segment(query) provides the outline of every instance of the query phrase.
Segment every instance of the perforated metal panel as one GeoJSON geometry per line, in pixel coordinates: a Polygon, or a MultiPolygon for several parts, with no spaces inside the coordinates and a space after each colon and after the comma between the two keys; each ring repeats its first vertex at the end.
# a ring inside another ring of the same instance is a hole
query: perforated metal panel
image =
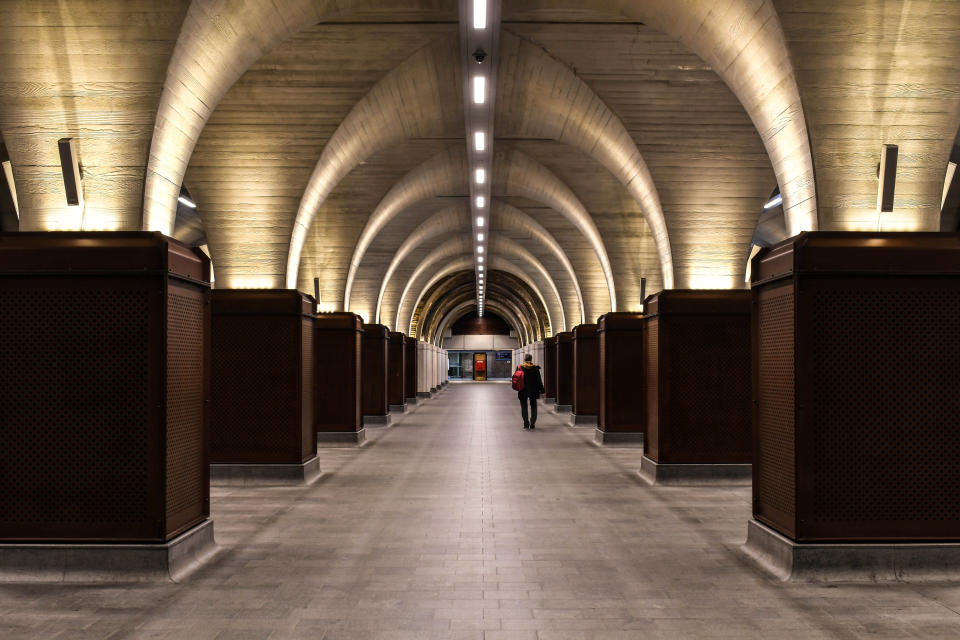
{"type": "Polygon", "coordinates": [[[601,402],[599,408],[598,428],[604,431],[642,433],[645,429],[645,399],[646,391],[643,370],[644,366],[643,317],[637,313],[616,312],[601,316],[599,333],[601,402]]]}
{"type": "Polygon", "coordinates": [[[159,494],[151,490],[151,470],[157,474],[153,428],[158,418],[150,411],[152,395],[150,364],[160,355],[151,349],[151,332],[160,330],[150,308],[159,309],[160,296],[147,280],[100,282],[22,278],[0,281],[0,447],[0,539],[115,538],[159,537],[159,494]]]}
{"type": "Polygon", "coordinates": [[[358,316],[348,313],[322,314],[316,319],[315,343],[314,347],[316,380],[315,391],[315,427],[317,431],[332,432],[354,432],[362,429],[361,414],[360,378],[362,350],[362,325],[358,316]]]}
{"type": "Polygon", "coordinates": [[[758,294],[756,340],[757,376],[758,384],[755,392],[758,400],[756,427],[754,482],[754,512],[757,517],[789,535],[794,535],[796,523],[795,414],[795,379],[794,288],[791,284],[763,291],[758,294]]]}
{"type": "Polygon", "coordinates": [[[659,391],[660,387],[659,354],[659,318],[650,318],[645,321],[644,336],[644,378],[646,389],[646,433],[644,443],[645,454],[656,459],[659,453],[659,391]]]}
{"type": "Polygon", "coordinates": [[[556,365],[557,379],[557,387],[556,404],[561,405],[572,405],[573,399],[573,356],[572,333],[568,332],[563,332],[557,335],[557,360],[556,365]]]}
{"type": "Polygon", "coordinates": [[[573,368],[574,372],[573,387],[573,414],[597,416],[599,409],[600,380],[599,345],[597,334],[597,325],[593,324],[578,325],[573,332],[573,368]]]}
{"type": "Polygon", "coordinates": [[[960,284],[947,280],[885,279],[846,279],[839,281],[811,280],[804,292],[813,323],[809,331],[809,365],[814,374],[804,381],[807,395],[818,399],[805,411],[811,442],[800,441],[811,479],[799,497],[806,522],[801,533],[811,537],[835,535],[841,531],[853,537],[870,530],[872,536],[960,536],[960,511],[957,500],[960,483],[960,445],[958,440],[960,413],[960,284]]]}
{"type": "Polygon", "coordinates": [[[167,485],[166,498],[166,535],[170,537],[203,520],[209,514],[209,493],[208,466],[205,448],[207,359],[206,335],[208,323],[206,293],[196,287],[170,283],[168,297],[167,348],[167,425],[166,458],[167,485]]]}
{"type": "Polygon", "coordinates": [[[301,322],[301,344],[300,348],[301,360],[301,391],[300,395],[301,411],[301,458],[305,461],[315,456],[317,444],[315,433],[315,392],[314,388],[315,378],[315,351],[314,347],[315,331],[315,326],[312,318],[303,318],[301,322]]]}

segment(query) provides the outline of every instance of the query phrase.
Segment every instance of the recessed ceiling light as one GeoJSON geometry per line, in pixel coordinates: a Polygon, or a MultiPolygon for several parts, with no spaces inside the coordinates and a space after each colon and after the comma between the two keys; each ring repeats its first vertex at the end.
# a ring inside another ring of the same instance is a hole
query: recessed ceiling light
{"type": "Polygon", "coordinates": [[[486,142],[485,133],[482,131],[477,131],[474,135],[475,151],[484,151],[486,147],[486,142]]]}
{"type": "Polygon", "coordinates": [[[474,0],[473,11],[473,27],[476,29],[486,29],[486,22],[487,4],[486,0],[474,0]]]}
{"type": "Polygon", "coordinates": [[[483,256],[478,256],[478,262],[481,263],[484,261],[484,260],[483,256]]]}
{"type": "Polygon", "coordinates": [[[764,209],[769,209],[778,206],[782,203],[782,194],[778,194],[770,200],[764,204],[764,209]]]}
{"type": "Polygon", "coordinates": [[[478,217],[477,220],[477,226],[479,227],[483,227],[485,223],[485,221],[483,217],[478,217]]]}
{"type": "Polygon", "coordinates": [[[481,255],[484,251],[484,247],[482,246],[478,246],[478,253],[481,253],[481,255]]]}
{"type": "Polygon", "coordinates": [[[475,179],[478,184],[484,184],[486,181],[486,173],[485,169],[481,168],[477,168],[475,172],[475,179]]]}
{"type": "Polygon", "coordinates": [[[479,232],[477,238],[478,242],[482,242],[484,239],[484,234],[479,232]]]}
{"type": "Polygon", "coordinates": [[[473,78],[473,102],[476,104],[484,104],[486,99],[486,88],[485,84],[486,80],[485,76],[479,75],[473,78]]]}
{"type": "Polygon", "coordinates": [[[486,204],[486,201],[484,196],[477,196],[476,199],[476,204],[477,208],[484,208],[486,204]]]}
{"type": "Polygon", "coordinates": [[[484,268],[481,264],[478,268],[478,271],[482,272],[484,269],[484,268]]]}

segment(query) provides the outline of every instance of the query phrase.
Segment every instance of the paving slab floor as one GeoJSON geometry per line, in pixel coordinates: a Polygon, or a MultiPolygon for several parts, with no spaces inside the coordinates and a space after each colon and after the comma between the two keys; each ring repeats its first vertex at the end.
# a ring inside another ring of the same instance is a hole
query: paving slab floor
{"type": "Polygon", "coordinates": [[[321,449],[322,480],[308,488],[214,488],[212,510],[221,551],[216,560],[181,584],[76,585],[0,585],[0,639],[23,638],[358,639],[571,640],[613,640],[669,638],[960,638],[960,585],[819,585],[778,583],[755,571],[740,554],[750,512],[750,488],[671,488],[647,486],[637,478],[640,449],[602,449],[591,444],[592,429],[566,427],[551,413],[543,410],[535,432],[523,431],[515,393],[503,383],[457,383],[386,428],[371,429],[371,444],[361,449],[321,449]]]}

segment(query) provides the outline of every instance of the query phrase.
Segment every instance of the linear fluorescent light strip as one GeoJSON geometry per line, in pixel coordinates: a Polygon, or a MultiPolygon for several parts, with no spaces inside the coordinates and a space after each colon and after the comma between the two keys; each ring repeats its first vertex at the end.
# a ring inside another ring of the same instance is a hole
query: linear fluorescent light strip
{"type": "Polygon", "coordinates": [[[476,29],[486,29],[486,22],[487,4],[486,0],[474,0],[473,11],[473,27],[476,29]]]}
{"type": "Polygon", "coordinates": [[[484,104],[486,99],[485,92],[485,76],[475,76],[473,79],[473,102],[476,104],[484,104]]]}
{"type": "Polygon", "coordinates": [[[477,208],[484,208],[486,203],[485,198],[484,196],[477,196],[476,200],[476,204],[477,208]]]}
{"type": "Polygon", "coordinates": [[[764,205],[764,209],[769,209],[778,206],[782,203],[782,194],[778,194],[770,200],[764,205]]]}
{"type": "Polygon", "coordinates": [[[486,147],[485,137],[485,133],[482,131],[478,131],[474,133],[475,145],[475,151],[484,151],[486,147]]]}
{"type": "Polygon", "coordinates": [[[195,209],[197,208],[197,204],[187,198],[183,196],[179,196],[177,201],[190,208],[195,209]]]}
{"type": "Polygon", "coordinates": [[[477,184],[485,184],[486,180],[486,171],[482,168],[478,168],[475,172],[475,180],[477,184]]]}

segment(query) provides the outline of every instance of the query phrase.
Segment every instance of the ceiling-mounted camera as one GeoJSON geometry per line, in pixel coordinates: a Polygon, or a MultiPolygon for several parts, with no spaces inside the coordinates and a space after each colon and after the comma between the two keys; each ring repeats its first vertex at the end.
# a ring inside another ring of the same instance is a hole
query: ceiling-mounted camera
{"type": "Polygon", "coordinates": [[[474,59],[477,64],[482,64],[486,59],[488,54],[481,48],[479,48],[472,54],[474,59]]]}

